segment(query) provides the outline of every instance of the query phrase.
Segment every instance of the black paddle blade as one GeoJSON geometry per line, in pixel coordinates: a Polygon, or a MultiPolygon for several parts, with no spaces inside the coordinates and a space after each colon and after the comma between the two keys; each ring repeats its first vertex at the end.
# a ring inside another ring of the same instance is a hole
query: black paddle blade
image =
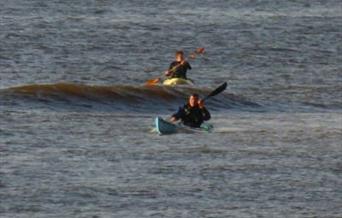
{"type": "Polygon", "coordinates": [[[224,83],[214,90],[207,96],[202,100],[205,100],[218,94],[225,90],[227,86],[227,82],[224,82],[224,83]]]}

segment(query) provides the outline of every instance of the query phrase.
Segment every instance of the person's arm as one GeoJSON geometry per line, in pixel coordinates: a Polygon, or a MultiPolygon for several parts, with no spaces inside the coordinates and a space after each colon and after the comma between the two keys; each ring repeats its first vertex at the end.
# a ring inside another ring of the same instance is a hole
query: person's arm
{"type": "Polygon", "coordinates": [[[171,116],[170,120],[171,122],[175,122],[183,117],[185,113],[184,110],[184,109],[185,108],[179,107],[178,111],[171,116]]]}
{"type": "Polygon", "coordinates": [[[211,117],[211,116],[208,110],[204,107],[202,109],[201,107],[203,118],[203,120],[206,121],[210,119],[211,117]]]}
{"type": "Polygon", "coordinates": [[[165,76],[169,76],[167,77],[172,76],[173,76],[178,66],[176,65],[179,65],[175,62],[172,62],[169,67],[169,69],[165,72],[165,76]]]}
{"type": "Polygon", "coordinates": [[[187,69],[191,70],[192,68],[190,64],[188,63],[190,62],[186,62],[186,65],[187,69]]]}
{"type": "Polygon", "coordinates": [[[210,113],[209,112],[205,107],[204,105],[204,101],[203,100],[199,100],[198,105],[199,103],[199,108],[201,109],[202,117],[203,115],[203,120],[206,121],[210,119],[211,117],[210,113]]]}
{"type": "Polygon", "coordinates": [[[168,120],[173,123],[177,121],[178,119],[174,116],[173,116],[168,120]]]}

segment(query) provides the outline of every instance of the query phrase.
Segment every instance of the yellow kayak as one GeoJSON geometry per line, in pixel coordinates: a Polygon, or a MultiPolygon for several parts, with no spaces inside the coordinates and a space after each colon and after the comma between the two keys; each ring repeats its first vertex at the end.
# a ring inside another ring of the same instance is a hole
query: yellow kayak
{"type": "Polygon", "coordinates": [[[179,78],[169,78],[171,79],[167,79],[163,81],[163,85],[173,86],[178,85],[194,85],[193,82],[190,81],[190,80],[179,78]]]}

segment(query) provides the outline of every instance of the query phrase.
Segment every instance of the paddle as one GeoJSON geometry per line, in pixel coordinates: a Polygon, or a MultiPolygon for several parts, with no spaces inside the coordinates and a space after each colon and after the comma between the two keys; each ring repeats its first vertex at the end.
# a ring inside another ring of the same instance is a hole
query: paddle
{"type": "MultiPolygon", "coordinates": [[[[195,51],[189,54],[188,58],[193,59],[195,59],[197,55],[199,55],[203,54],[205,49],[203,48],[197,48],[195,51]]],[[[145,82],[145,85],[155,85],[160,82],[161,78],[159,77],[157,78],[150,79],[145,82]]],[[[168,71],[174,71],[183,64],[179,64],[175,66],[171,69],[168,71]]]]}
{"type": "MultiPolygon", "coordinates": [[[[204,101],[210,98],[211,97],[215,96],[219,94],[224,91],[227,87],[227,82],[225,82],[222,84],[214,90],[207,95],[207,96],[202,99],[204,101]]],[[[172,117],[170,117],[169,120],[169,122],[173,123],[177,121],[172,117]]],[[[180,106],[179,110],[183,109],[180,106]]]]}
{"type": "Polygon", "coordinates": [[[204,101],[210,98],[211,97],[215,96],[225,90],[227,86],[227,82],[224,82],[224,83],[210,93],[205,97],[202,99],[204,101]]]}

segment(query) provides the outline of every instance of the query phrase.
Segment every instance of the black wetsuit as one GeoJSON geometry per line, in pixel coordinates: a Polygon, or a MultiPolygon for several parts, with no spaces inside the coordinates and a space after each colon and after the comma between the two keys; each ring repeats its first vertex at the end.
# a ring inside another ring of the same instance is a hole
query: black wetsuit
{"type": "Polygon", "coordinates": [[[170,64],[169,70],[171,73],[170,78],[178,78],[187,79],[186,73],[189,68],[190,71],[191,67],[190,64],[186,61],[185,60],[184,64],[180,64],[180,62],[175,61],[170,64]]]}
{"type": "Polygon", "coordinates": [[[190,106],[191,105],[187,104],[182,107],[179,108],[178,112],[172,115],[174,117],[177,119],[181,119],[182,123],[187,126],[199,128],[203,122],[208,120],[212,117],[211,116],[209,112],[205,107],[201,108],[197,107],[199,106],[194,107],[190,107],[190,106]]]}

